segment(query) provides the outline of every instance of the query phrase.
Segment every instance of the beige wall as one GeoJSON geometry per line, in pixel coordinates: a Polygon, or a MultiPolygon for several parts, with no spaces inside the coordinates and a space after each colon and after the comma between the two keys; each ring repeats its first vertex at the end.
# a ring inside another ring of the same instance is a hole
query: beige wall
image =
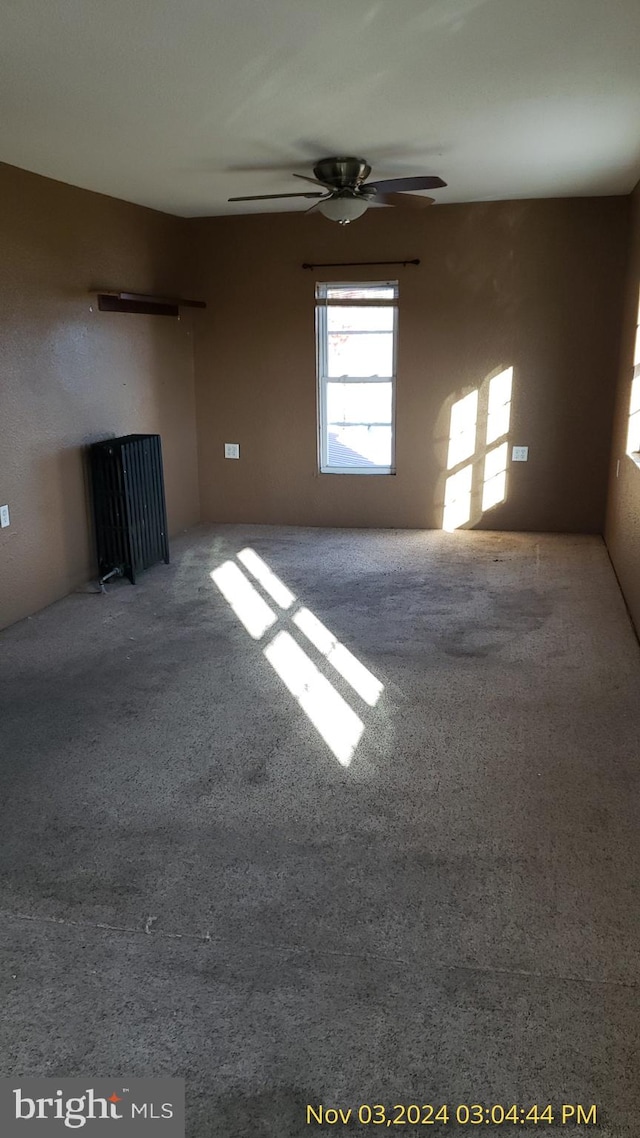
{"type": "Polygon", "coordinates": [[[603,526],[628,216],[627,198],[601,198],[485,203],[436,207],[422,213],[377,208],[345,229],[319,216],[281,215],[203,219],[189,222],[196,255],[193,287],[207,295],[209,310],[197,316],[196,364],[201,502],[205,520],[348,526],[435,527],[441,526],[450,405],[506,366],[515,368],[510,442],[530,447],[530,462],[509,467],[506,501],[482,516],[478,492],[482,480],[483,446],[479,431],[472,524],[484,528],[599,532],[603,526]],[[315,280],[382,279],[398,275],[400,283],[399,350],[397,393],[397,475],[388,477],[321,475],[317,473],[314,290],[315,280]],[[397,259],[421,257],[421,267],[302,270],[300,263],[397,259]],[[223,459],[223,442],[240,442],[241,461],[223,459]]]}
{"type": "Polygon", "coordinates": [[[632,215],[629,242],[629,255],[623,313],[623,323],[616,407],[610,469],[609,497],[605,535],[611,557],[636,627],[640,632],[640,469],[626,451],[628,419],[633,368],[633,353],[636,327],[639,317],[640,269],[640,183],[631,198],[632,215]]]}
{"type": "Polygon", "coordinates": [[[100,313],[88,289],[97,286],[172,294],[183,287],[184,221],[0,165],[0,504],[9,503],[12,525],[0,531],[0,627],[16,620],[68,593],[95,573],[83,459],[85,445],[99,438],[133,432],[160,432],[163,442],[169,526],[173,533],[199,520],[191,319],[100,313]]]}
{"type": "MultiPolygon", "coordinates": [[[[200,520],[196,439],[196,392],[202,514],[205,520],[324,525],[425,527],[441,526],[450,405],[505,367],[514,366],[514,389],[509,442],[530,446],[530,462],[509,467],[506,502],[482,515],[478,496],[484,452],[479,428],[471,525],[505,529],[598,531],[602,528],[627,243],[628,198],[508,202],[438,207],[420,214],[376,209],[346,229],[317,216],[290,215],[181,220],[0,165],[0,323],[0,503],[11,507],[11,527],[0,531],[0,627],[29,614],[86,581],[95,572],[84,459],[87,443],[111,435],[148,430],[162,434],[170,531],[174,533],[200,520]],[[397,275],[400,281],[400,332],[397,401],[397,475],[389,477],[317,475],[314,286],[316,279],[377,279],[397,275]],[[190,292],[210,302],[206,312],[185,310],[181,319],[100,313],[89,289],[99,286],[162,293],[190,292]],[[419,256],[420,268],[302,271],[302,261],[383,260],[419,256]],[[224,441],[241,443],[240,462],[222,459],[224,441]]],[[[609,539],[619,572],[634,592],[640,528],[634,492],[640,472],[627,462],[613,494],[609,539]]]]}

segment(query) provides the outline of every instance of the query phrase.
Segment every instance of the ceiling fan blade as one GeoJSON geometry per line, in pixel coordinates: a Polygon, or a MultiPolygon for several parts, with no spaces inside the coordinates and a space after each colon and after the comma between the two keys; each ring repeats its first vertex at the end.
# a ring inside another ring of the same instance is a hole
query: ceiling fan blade
{"type": "Polygon", "coordinates": [[[365,187],[373,187],[379,191],[383,192],[390,191],[412,191],[441,188],[447,185],[442,179],[436,176],[416,176],[367,182],[365,187]]]}
{"type": "Polygon", "coordinates": [[[328,189],[334,188],[328,183],[322,182],[317,179],[302,175],[296,174],[294,172],[293,176],[312,183],[316,185],[322,186],[328,189]]]}
{"type": "Polygon", "coordinates": [[[305,215],[317,209],[322,202],[330,199],[334,195],[330,194],[326,194],[318,201],[314,202],[312,206],[308,209],[304,211],[305,215]]]}
{"type": "Polygon", "coordinates": [[[274,194],[234,197],[227,199],[230,202],[262,200],[292,198],[323,198],[325,195],[319,192],[303,192],[299,193],[274,194]]]}
{"type": "Polygon", "coordinates": [[[372,200],[374,204],[397,206],[414,209],[420,209],[433,205],[436,199],[398,192],[387,192],[385,193],[377,193],[372,200]]]}
{"type": "MultiPolygon", "coordinates": [[[[290,174],[292,165],[298,164],[299,158],[293,157],[287,162],[276,163],[266,162],[259,164],[247,165],[249,164],[242,165],[238,164],[224,167],[225,172],[236,173],[260,173],[285,172],[290,174]]],[[[220,169],[219,165],[214,166],[211,162],[206,172],[219,172],[220,169]]]]}

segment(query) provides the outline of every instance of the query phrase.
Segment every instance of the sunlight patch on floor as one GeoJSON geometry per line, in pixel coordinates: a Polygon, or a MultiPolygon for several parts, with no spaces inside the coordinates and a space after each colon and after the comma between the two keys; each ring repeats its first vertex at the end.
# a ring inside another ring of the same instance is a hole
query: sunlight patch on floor
{"type": "Polygon", "coordinates": [[[376,706],[384,687],[369,670],[343,645],[335,637],[307,608],[301,608],[293,617],[294,623],[369,706],[376,706]]]}
{"type": "Polygon", "coordinates": [[[364,730],[364,724],[333,686],[322,674],[288,632],[280,631],[264,650],[264,654],[339,762],[348,766],[364,730]]]}
{"type": "Polygon", "coordinates": [[[257,592],[235,563],[228,561],[211,573],[211,577],[248,633],[256,640],[261,639],[265,632],[277,622],[277,616],[257,592]]]}
{"type": "Polygon", "coordinates": [[[249,548],[245,548],[237,555],[238,559],[244,566],[259,582],[265,590],[280,607],[286,610],[295,602],[295,596],[270,568],[262,558],[253,550],[249,548]]]}
{"type": "MultiPolygon", "coordinates": [[[[385,687],[362,662],[306,607],[298,607],[292,615],[288,613],[297,598],[254,550],[245,547],[236,557],[281,611],[276,613],[235,561],[228,560],[210,573],[210,577],[253,640],[260,640],[278,624],[289,622],[370,708],[377,704],[385,687]]],[[[281,626],[262,650],[264,656],[341,765],[348,766],[365,729],[364,722],[314,662],[291,632],[281,626]]]]}

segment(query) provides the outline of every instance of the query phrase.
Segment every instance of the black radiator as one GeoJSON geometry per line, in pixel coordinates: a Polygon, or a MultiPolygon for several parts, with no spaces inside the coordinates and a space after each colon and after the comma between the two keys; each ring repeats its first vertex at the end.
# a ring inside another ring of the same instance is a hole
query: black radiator
{"type": "Polygon", "coordinates": [[[160,435],[129,435],[96,443],[89,448],[98,564],[101,579],[118,570],[134,584],[138,573],[161,560],[169,564],[169,552],[160,435]]]}

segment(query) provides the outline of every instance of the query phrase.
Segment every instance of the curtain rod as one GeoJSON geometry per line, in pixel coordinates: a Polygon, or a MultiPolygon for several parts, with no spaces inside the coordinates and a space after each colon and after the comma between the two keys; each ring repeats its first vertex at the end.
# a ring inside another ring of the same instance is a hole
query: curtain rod
{"type": "Polygon", "coordinates": [[[373,266],[390,265],[401,265],[405,267],[408,265],[420,265],[420,258],[414,258],[416,259],[395,261],[396,260],[382,261],[342,262],[334,263],[303,263],[301,268],[311,270],[316,268],[333,267],[373,266]]]}

